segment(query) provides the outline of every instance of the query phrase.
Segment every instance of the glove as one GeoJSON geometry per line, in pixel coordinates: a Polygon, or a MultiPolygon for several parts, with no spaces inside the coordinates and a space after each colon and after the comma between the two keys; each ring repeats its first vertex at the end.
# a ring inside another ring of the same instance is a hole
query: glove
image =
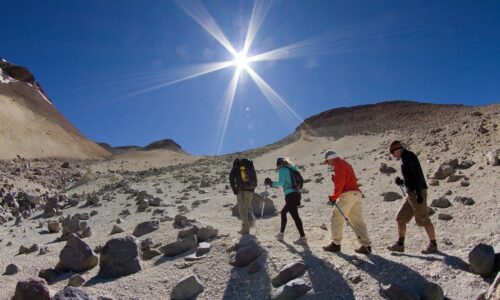
{"type": "Polygon", "coordinates": [[[265,177],[264,184],[265,185],[266,185],[270,187],[272,187],[272,181],[268,176],[266,179],[265,177]]]}
{"type": "Polygon", "coordinates": [[[420,192],[421,191],[417,191],[416,193],[417,197],[417,202],[418,204],[422,204],[423,202],[423,198],[420,192]]]}
{"type": "Polygon", "coordinates": [[[403,185],[404,185],[404,180],[402,179],[398,176],[397,178],[396,176],[395,183],[400,186],[403,185]]]}
{"type": "Polygon", "coordinates": [[[337,199],[336,199],[331,195],[329,196],[328,196],[330,203],[331,201],[334,205],[336,203],[337,199]]]}

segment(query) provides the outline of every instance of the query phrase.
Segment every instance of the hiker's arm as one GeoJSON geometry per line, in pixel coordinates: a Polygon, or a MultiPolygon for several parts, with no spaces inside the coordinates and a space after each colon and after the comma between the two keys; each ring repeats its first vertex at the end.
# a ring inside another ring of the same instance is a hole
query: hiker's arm
{"type": "Polygon", "coordinates": [[[271,187],[280,187],[284,186],[285,182],[285,180],[286,176],[285,171],[286,173],[285,168],[281,167],[279,171],[279,180],[277,181],[273,181],[271,187]]]}
{"type": "Polygon", "coordinates": [[[342,168],[336,168],[335,172],[334,183],[334,191],[332,196],[330,197],[336,200],[338,200],[342,193],[345,185],[346,173],[344,169],[342,168]]]}

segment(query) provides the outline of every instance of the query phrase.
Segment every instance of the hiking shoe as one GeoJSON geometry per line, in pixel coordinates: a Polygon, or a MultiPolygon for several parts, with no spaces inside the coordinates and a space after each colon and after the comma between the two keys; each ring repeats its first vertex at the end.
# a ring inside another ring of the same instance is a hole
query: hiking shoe
{"type": "Polygon", "coordinates": [[[276,239],[279,241],[283,241],[284,239],[284,233],[280,233],[282,232],[278,233],[276,236],[276,239]]]}
{"type": "Polygon", "coordinates": [[[294,244],[299,245],[307,245],[307,241],[306,237],[300,237],[299,239],[293,242],[294,244]]]}
{"type": "Polygon", "coordinates": [[[248,235],[249,233],[250,232],[245,230],[242,230],[238,231],[239,234],[244,235],[248,235]]]}
{"type": "Polygon", "coordinates": [[[388,250],[394,252],[404,252],[404,244],[401,244],[396,242],[394,245],[387,247],[388,250]]]}
{"type": "Polygon", "coordinates": [[[323,247],[324,252],[325,251],[332,252],[340,252],[341,248],[341,246],[339,245],[337,245],[332,242],[328,245],[323,247]]]}
{"type": "Polygon", "coordinates": [[[363,254],[367,255],[372,253],[372,250],[371,246],[366,246],[368,247],[362,246],[359,248],[354,250],[355,252],[359,254],[363,254]]]}
{"type": "Polygon", "coordinates": [[[427,248],[421,251],[422,254],[428,254],[437,253],[438,251],[437,245],[435,245],[431,243],[430,243],[427,248]]]}

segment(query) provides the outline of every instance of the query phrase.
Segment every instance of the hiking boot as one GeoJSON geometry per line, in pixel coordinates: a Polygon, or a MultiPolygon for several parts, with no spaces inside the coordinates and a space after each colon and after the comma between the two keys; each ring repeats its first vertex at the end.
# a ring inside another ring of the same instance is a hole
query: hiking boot
{"type": "Polygon", "coordinates": [[[307,245],[307,241],[306,237],[300,237],[299,239],[293,242],[294,244],[299,245],[307,245]]]}
{"type": "Polygon", "coordinates": [[[340,252],[341,248],[341,246],[339,245],[337,245],[332,242],[328,245],[323,247],[324,252],[325,251],[332,252],[340,252]]]}
{"type": "Polygon", "coordinates": [[[238,231],[239,234],[244,235],[248,235],[249,233],[249,231],[247,230],[242,230],[238,231]]]}
{"type": "Polygon", "coordinates": [[[404,252],[404,244],[401,244],[396,242],[394,245],[387,247],[388,250],[394,252],[404,252]]]}
{"type": "Polygon", "coordinates": [[[437,245],[436,245],[432,243],[430,243],[427,248],[421,251],[422,254],[428,254],[437,253],[438,251],[437,245]]]}
{"type": "Polygon", "coordinates": [[[279,241],[283,241],[284,239],[284,233],[280,233],[282,232],[278,233],[276,236],[276,239],[279,241]]]}
{"type": "Polygon", "coordinates": [[[355,252],[359,254],[363,254],[367,255],[372,253],[372,250],[371,246],[366,246],[368,247],[362,246],[359,248],[354,250],[355,252]]]}

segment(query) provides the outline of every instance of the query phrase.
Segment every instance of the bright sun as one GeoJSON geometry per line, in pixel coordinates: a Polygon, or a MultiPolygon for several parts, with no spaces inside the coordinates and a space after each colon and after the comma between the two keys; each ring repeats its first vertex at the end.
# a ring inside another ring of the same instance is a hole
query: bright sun
{"type": "Polygon", "coordinates": [[[246,54],[242,51],[243,52],[239,52],[235,55],[234,56],[234,61],[233,59],[234,64],[238,67],[239,70],[248,68],[248,58],[246,54]]]}

